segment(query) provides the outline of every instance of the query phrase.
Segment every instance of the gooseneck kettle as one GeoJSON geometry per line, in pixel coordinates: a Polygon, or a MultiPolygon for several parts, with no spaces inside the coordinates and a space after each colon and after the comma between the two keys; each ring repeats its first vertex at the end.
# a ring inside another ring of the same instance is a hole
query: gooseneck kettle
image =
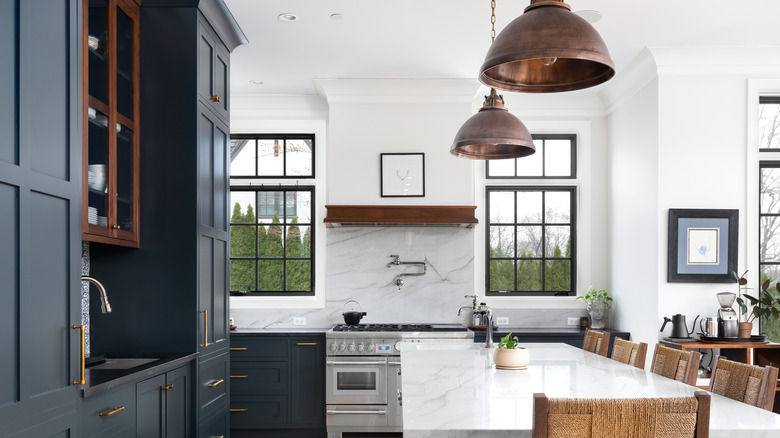
{"type": "Polygon", "coordinates": [[[686,316],[681,314],[676,314],[671,317],[673,318],[664,317],[664,322],[660,330],[662,333],[668,321],[672,323],[672,330],[670,338],[674,338],[685,339],[690,338],[696,326],[696,322],[700,315],[697,315],[693,322],[692,326],[693,328],[689,331],[687,328],[686,320],[686,316]]]}

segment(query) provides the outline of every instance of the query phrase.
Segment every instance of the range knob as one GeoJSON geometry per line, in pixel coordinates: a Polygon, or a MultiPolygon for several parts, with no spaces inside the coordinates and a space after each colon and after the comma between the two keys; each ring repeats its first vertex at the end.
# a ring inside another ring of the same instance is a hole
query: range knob
{"type": "Polygon", "coordinates": [[[370,352],[374,351],[375,346],[373,345],[375,344],[371,343],[366,347],[368,352],[370,352]]]}
{"type": "Polygon", "coordinates": [[[401,343],[400,341],[396,341],[394,345],[395,350],[400,352],[400,347],[401,343]]]}
{"type": "Polygon", "coordinates": [[[356,347],[355,348],[355,344],[349,344],[348,349],[350,352],[354,352],[356,347]]]}
{"type": "Polygon", "coordinates": [[[363,352],[365,348],[363,344],[358,344],[357,347],[357,351],[359,352],[363,352]]]}
{"type": "Polygon", "coordinates": [[[334,351],[335,352],[337,348],[337,347],[336,343],[331,343],[329,349],[330,347],[330,351],[334,351]]]}
{"type": "Polygon", "coordinates": [[[340,349],[338,350],[342,352],[346,350],[346,346],[343,342],[342,344],[340,344],[338,348],[340,349]]]}

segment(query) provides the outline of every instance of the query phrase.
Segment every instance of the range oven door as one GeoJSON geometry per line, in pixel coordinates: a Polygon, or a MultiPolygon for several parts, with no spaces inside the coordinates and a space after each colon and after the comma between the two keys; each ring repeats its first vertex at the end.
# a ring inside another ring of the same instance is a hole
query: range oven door
{"type": "Polygon", "coordinates": [[[334,356],[326,358],[326,405],[387,405],[387,357],[375,357],[371,356],[357,357],[334,356]]]}

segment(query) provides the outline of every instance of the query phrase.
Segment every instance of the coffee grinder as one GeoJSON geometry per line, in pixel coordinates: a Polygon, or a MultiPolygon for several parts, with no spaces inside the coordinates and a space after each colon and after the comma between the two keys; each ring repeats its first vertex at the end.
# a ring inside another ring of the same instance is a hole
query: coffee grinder
{"type": "Polygon", "coordinates": [[[717,314],[717,336],[723,338],[734,338],[738,337],[738,316],[736,311],[731,307],[736,299],[736,293],[722,292],[716,294],[718,300],[720,304],[717,314]]]}

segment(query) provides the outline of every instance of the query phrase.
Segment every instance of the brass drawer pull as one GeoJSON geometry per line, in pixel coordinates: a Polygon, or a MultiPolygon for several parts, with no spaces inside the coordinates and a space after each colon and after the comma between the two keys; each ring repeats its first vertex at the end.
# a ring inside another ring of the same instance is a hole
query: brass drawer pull
{"type": "Polygon", "coordinates": [[[107,412],[103,412],[99,413],[99,416],[104,417],[109,417],[114,415],[124,410],[125,409],[124,405],[119,407],[113,407],[112,410],[111,410],[107,412]]]}
{"type": "Polygon", "coordinates": [[[220,435],[218,436],[211,436],[211,438],[225,438],[224,435],[220,435]]]}
{"type": "Polygon", "coordinates": [[[209,97],[212,102],[221,102],[221,97],[220,99],[219,95],[213,95],[209,97]]]}
{"type": "Polygon", "coordinates": [[[246,351],[249,349],[245,347],[232,347],[228,350],[233,351],[246,351]]]}
{"type": "Polygon", "coordinates": [[[233,412],[247,412],[248,410],[248,408],[232,408],[228,411],[233,412]]]}
{"type": "Polygon", "coordinates": [[[248,375],[230,375],[229,377],[232,379],[239,379],[248,378],[248,375]]]}
{"type": "Polygon", "coordinates": [[[166,391],[170,390],[174,388],[174,385],[172,384],[168,385],[165,385],[160,388],[165,391],[166,391]]]}
{"type": "Polygon", "coordinates": [[[81,337],[80,342],[80,380],[76,381],[72,381],[72,384],[77,385],[85,385],[85,360],[86,362],[85,353],[85,325],[72,325],[72,329],[76,329],[80,330],[81,337]]]}
{"type": "Polygon", "coordinates": [[[220,379],[215,381],[214,381],[211,383],[207,384],[207,386],[212,387],[212,388],[217,386],[223,383],[224,383],[224,379],[220,379]]]}
{"type": "Polygon", "coordinates": [[[314,342],[299,342],[294,345],[299,346],[315,346],[319,344],[315,342],[314,342]]]}

